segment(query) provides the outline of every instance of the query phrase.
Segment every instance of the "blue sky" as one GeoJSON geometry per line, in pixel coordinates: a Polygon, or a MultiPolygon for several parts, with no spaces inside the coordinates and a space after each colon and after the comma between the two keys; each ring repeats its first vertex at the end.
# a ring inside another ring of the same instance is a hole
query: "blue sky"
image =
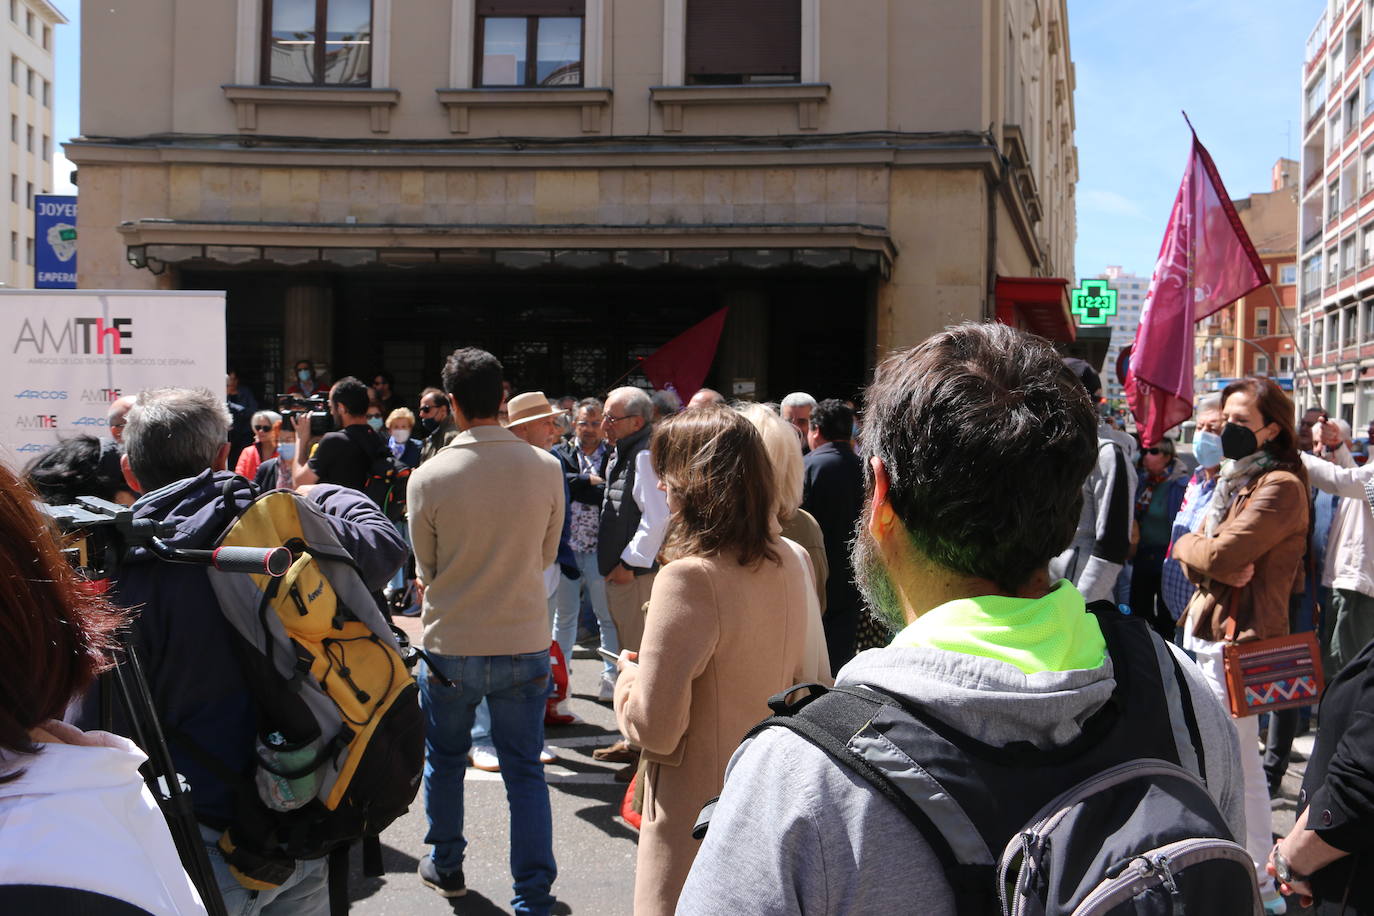
{"type": "Polygon", "coordinates": [[[54,193],[75,193],[75,188],[70,184],[69,175],[72,168],[59,145],[79,134],[80,45],[79,37],[80,0],[50,0],[56,8],[68,18],[71,24],[55,28],[55,64],[54,135],[59,143],[54,162],[54,193]]]}
{"type": "MultiPolygon", "coordinates": [[[[1300,76],[1306,38],[1325,4],[1320,0],[1068,0],[1071,46],[1077,73],[1076,109],[1079,156],[1077,273],[1091,277],[1111,263],[1143,275],[1151,271],[1188,152],[1188,131],[1178,111],[1186,108],[1202,140],[1213,155],[1233,198],[1269,188],[1269,170],[1280,155],[1297,157],[1301,147],[1300,76]]],[[[72,24],[56,29],[55,136],[63,141],[79,134],[80,0],[53,0],[72,24]]],[[[72,191],[66,180],[70,167],[60,155],[55,164],[55,192],[72,191]]]]}
{"type": "Polygon", "coordinates": [[[1204,145],[1212,154],[1232,198],[1270,189],[1270,169],[1279,157],[1301,158],[1301,75],[1306,39],[1326,4],[1321,0],[1068,0],[1071,50],[1077,73],[1076,111],[1079,157],[1077,270],[1079,277],[1095,276],[1111,263],[1146,277],[1151,272],[1189,151],[1189,134],[1179,110],[1186,110],[1204,145]]]}

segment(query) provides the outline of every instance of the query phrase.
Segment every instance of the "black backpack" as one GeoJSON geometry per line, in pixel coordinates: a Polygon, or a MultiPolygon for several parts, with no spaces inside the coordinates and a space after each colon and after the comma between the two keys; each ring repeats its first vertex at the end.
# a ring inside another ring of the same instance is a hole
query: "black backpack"
{"type": "Polygon", "coordinates": [[[383,440],[380,449],[373,457],[363,491],[393,523],[406,520],[407,506],[407,484],[412,470],[397,458],[383,440]]]}
{"type": "MultiPolygon", "coordinates": [[[[751,730],[745,740],[766,728],[784,726],[817,745],[895,804],[921,833],[941,863],[960,914],[1002,914],[1096,916],[1138,914],[1260,915],[1262,906],[1252,859],[1235,840],[1206,787],[1203,747],[1185,678],[1173,654],[1140,618],[1124,616],[1107,601],[1089,607],[1099,620],[1113,663],[1116,687],[1110,700],[1086,722],[1079,738],[1064,747],[1043,751],[1023,742],[995,748],[963,735],[905,699],[872,688],[800,686],[769,700],[775,714],[751,730]]],[[[694,835],[704,836],[714,802],[704,810],[694,835]]]]}

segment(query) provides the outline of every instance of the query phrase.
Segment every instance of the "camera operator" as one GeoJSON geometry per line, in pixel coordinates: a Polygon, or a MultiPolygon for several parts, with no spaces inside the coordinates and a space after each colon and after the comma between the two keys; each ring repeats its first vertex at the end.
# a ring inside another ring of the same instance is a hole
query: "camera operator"
{"type": "Polygon", "coordinates": [[[32,499],[32,494],[0,463],[0,689],[0,910],[7,913],[126,913],[128,903],[160,916],[203,913],[198,897],[178,859],[169,830],[137,770],[146,758],[129,740],[101,732],[83,732],[59,721],[67,704],[107,665],[122,615],[87,589],[62,557],[32,499]]]}
{"type": "Polygon", "coordinates": [[[311,455],[309,445],[311,432],[309,415],[300,413],[295,419],[296,452],[293,473],[294,486],[301,487],[316,483],[331,483],[361,491],[366,485],[374,461],[387,447],[376,431],[368,424],[367,415],[370,400],[368,387],[357,378],[349,376],[337,381],[330,390],[328,402],[330,412],[338,429],[325,435],[311,455]]]}
{"type": "MultiPolygon", "coordinates": [[[[205,567],[163,564],[141,547],[128,555],[115,585],[115,600],[122,606],[141,609],[131,632],[146,665],[155,707],[177,768],[191,786],[196,817],[229,912],[254,916],[323,916],[328,910],[327,859],[291,862],[290,877],[279,885],[252,890],[240,883],[224,860],[218,843],[225,829],[235,824],[238,787],[230,777],[248,778],[253,768],[257,715],[234,648],[235,632],[221,611],[205,567]]],[[[134,504],[134,516],[175,524],[176,534],[163,539],[174,548],[209,548],[258,493],[254,486],[226,470],[230,418],[221,398],[204,389],[160,389],[142,392],[129,415],[125,435],[124,471],[128,482],[145,495],[134,504]]],[[[325,512],[336,537],[356,563],[368,588],[380,588],[405,558],[405,547],[389,520],[361,492],[320,484],[303,496],[325,512]]],[[[98,690],[83,703],[82,721],[98,721],[98,690]]],[[[253,850],[267,859],[274,850],[253,850]]]]}

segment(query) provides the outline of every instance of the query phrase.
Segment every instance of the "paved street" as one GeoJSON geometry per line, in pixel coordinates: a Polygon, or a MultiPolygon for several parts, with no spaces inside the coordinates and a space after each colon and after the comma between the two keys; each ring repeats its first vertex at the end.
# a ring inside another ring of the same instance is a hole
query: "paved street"
{"type": "MultiPolygon", "coordinates": [[[[559,750],[560,762],[546,768],[554,817],[555,847],[560,873],[553,890],[562,904],[555,912],[628,916],[631,912],[636,833],[617,817],[625,786],[612,778],[619,765],[602,765],[591,759],[591,751],[615,740],[614,716],[609,706],[594,701],[601,662],[580,649],[572,665],[572,710],[586,720],[587,725],[549,729],[546,742],[559,750]]],[[[422,801],[418,796],[409,813],[391,826],[381,837],[387,874],[379,880],[362,877],[360,856],[355,854],[350,884],[356,916],[409,916],[421,914],[457,913],[472,916],[510,912],[511,884],[508,861],[508,817],[504,790],[499,775],[468,768],[465,788],[467,852],[465,875],[469,893],[448,902],[421,884],[415,872],[419,860],[429,849],[423,842],[426,826],[422,801]]],[[[418,639],[418,620],[401,618],[403,626],[418,639]]]]}

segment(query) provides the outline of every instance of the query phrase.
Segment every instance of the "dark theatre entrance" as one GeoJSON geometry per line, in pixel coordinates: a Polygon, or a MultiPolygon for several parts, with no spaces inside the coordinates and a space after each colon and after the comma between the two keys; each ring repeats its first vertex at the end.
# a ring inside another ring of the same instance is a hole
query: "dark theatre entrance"
{"type": "Polygon", "coordinates": [[[423,386],[439,384],[444,357],[458,346],[480,346],[498,355],[517,390],[541,389],[548,397],[602,395],[614,384],[647,384],[634,362],[721,307],[732,307],[706,384],[729,395],[753,384],[757,398],[775,400],[796,389],[819,397],[855,398],[871,371],[874,278],[857,273],[793,270],[728,274],[667,270],[643,273],[581,271],[564,275],[505,272],[487,274],[399,274],[395,271],[317,273],[241,270],[182,270],[180,287],[226,289],[229,361],[258,392],[278,389],[295,360],[307,356],[327,362],[331,379],[351,374],[367,379],[382,367],[394,373],[397,390],[412,401],[423,386]],[[331,354],[285,352],[289,338],[288,290],[316,287],[334,327],[317,338],[332,341],[331,354]]]}

